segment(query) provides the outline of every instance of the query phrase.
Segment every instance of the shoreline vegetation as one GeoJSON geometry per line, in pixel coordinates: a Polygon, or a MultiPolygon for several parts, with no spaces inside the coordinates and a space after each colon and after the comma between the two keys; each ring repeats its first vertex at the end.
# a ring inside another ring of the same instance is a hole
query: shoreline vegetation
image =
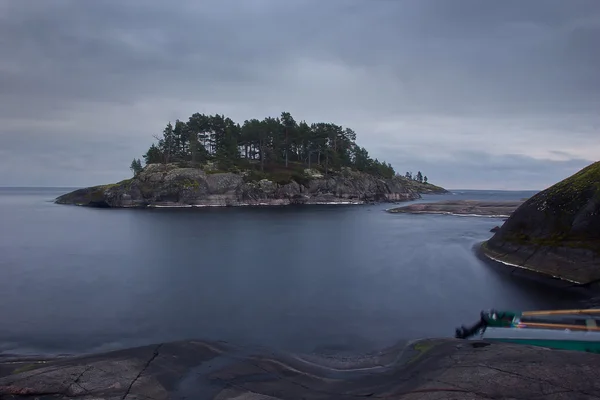
{"type": "Polygon", "coordinates": [[[80,189],[56,198],[56,203],[110,208],[117,207],[152,207],[257,206],[299,204],[360,204],[376,202],[397,202],[417,199],[423,194],[447,193],[445,189],[429,183],[428,178],[419,171],[413,176],[412,172],[397,174],[391,164],[371,158],[367,150],[356,143],[356,134],[352,129],[335,124],[322,122],[309,124],[305,121],[298,122],[287,112],[283,112],[279,118],[249,119],[240,124],[223,115],[194,114],[185,122],[177,120],[174,125],[169,123],[143,156],[145,167],[140,159],[134,159],[130,166],[134,177],[117,183],[80,189]]]}

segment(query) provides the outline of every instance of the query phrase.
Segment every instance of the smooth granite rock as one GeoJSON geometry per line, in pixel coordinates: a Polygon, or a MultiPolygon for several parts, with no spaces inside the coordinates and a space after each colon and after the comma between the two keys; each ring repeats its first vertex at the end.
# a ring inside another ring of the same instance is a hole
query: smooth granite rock
{"type": "Polygon", "coordinates": [[[527,346],[452,339],[429,339],[398,345],[377,353],[354,357],[282,354],[263,349],[238,348],[223,342],[188,341],[162,344],[81,357],[41,361],[5,357],[0,360],[0,399],[128,399],[151,400],[174,399],[254,400],[293,399],[356,399],[360,398],[391,399],[596,399],[600,397],[600,355],[547,349],[527,346]]]}
{"type": "Polygon", "coordinates": [[[596,162],[568,178],[535,195],[522,204],[501,227],[490,240],[483,244],[482,249],[485,255],[495,260],[580,284],[589,285],[600,282],[600,162],[596,162]]]}

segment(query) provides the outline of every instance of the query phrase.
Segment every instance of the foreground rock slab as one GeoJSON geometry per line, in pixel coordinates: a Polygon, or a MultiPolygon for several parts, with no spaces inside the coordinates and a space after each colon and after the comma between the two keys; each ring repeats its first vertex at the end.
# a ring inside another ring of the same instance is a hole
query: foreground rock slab
{"type": "Polygon", "coordinates": [[[473,215],[478,216],[509,217],[524,201],[486,201],[464,200],[450,201],[452,200],[429,203],[420,203],[391,209],[387,212],[396,213],[429,214],[473,215]]]}
{"type": "Polygon", "coordinates": [[[581,352],[571,352],[516,345],[446,339],[433,339],[398,345],[384,351],[365,356],[340,358],[329,356],[279,354],[268,351],[243,349],[219,342],[188,341],[162,344],[82,357],[40,361],[32,359],[0,358],[0,399],[154,399],[272,400],[277,399],[346,399],[369,398],[414,399],[600,399],[600,382],[597,378],[600,367],[600,356],[581,352]]]}

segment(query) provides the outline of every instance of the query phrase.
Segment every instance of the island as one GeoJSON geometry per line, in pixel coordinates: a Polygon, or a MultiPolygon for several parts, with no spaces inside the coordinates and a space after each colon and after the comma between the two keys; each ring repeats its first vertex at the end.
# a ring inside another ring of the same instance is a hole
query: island
{"type": "Polygon", "coordinates": [[[542,275],[562,279],[576,284],[589,286],[600,283],[600,162],[596,162],[567,178],[530,198],[519,207],[498,230],[491,239],[481,245],[482,253],[491,259],[515,267],[526,269],[542,275]]]}
{"type": "Polygon", "coordinates": [[[55,358],[6,356],[0,359],[0,399],[126,399],[131,400],[204,399],[208,400],[363,399],[593,399],[600,390],[597,372],[600,368],[600,357],[595,354],[505,343],[451,339],[425,339],[412,342],[404,342],[378,352],[364,355],[346,356],[307,354],[291,354],[263,349],[240,348],[226,342],[188,341],[165,343],[84,356],[55,358]]]}
{"type": "Polygon", "coordinates": [[[177,120],[173,126],[170,122],[144,155],[145,167],[140,159],[134,159],[131,166],[134,176],[121,182],[80,189],[58,197],[56,203],[108,208],[131,207],[174,207],[241,206],[307,204],[360,204],[374,202],[396,202],[419,199],[421,194],[447,193],[445,189],[431,184],[420,171],[414,176],[409,172],[403,175],[397,174],[391,164],[371,158],[365,148],[357,145],[355,131],[332,123],[318,123],[296,122],[289,112],[283,112],[279,118],[250,119],[240,125],[224,115],[193,114],[186,122],[177,120]]]}
{"type": "Polygon", "coordinates": [[[505,218],[510,216],[524,201],[488,201],[466,200],[444,201],[428,203],[419,203],[406,206],[389,209],[388,212],[393,213],[428,214],[468,215],[473,216],[500,217],[505,218]]]}

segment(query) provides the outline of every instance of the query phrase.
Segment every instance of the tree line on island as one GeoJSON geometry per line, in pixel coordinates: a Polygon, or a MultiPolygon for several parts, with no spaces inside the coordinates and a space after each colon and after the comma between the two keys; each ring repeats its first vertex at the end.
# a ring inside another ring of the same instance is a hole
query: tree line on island
{"type": "Polygon", "coordinates": [[[411,179],[420,183],[428,183],[428,178],[419,171],[413,177],[412,172],[406,172],[405,177],[407,179],[411,179]]]}
{"type": "MultiPolygon", "coordinates": [[[[242,125],[223,115],[209,115],[194,113],[187,122],[176,120],[174,125],[169,122],[162,132],[162,136],[153,136],[158,141],[152,144],[143,157],[146,165],[157,163],[181,163],[198,166],[211,162],[221,171],[255,170],[263,172],[278,168],[294,170],[309,168],[321,170],[327,175],[330,171],[346,167],[384,178],[390,178],[397,175],[390,163],[371,158],[367,150],[356,143],[356,133],[352,129],[332,123],[308,123],[304,121],[297,122],[289,112],[282,112],[279,118],[267,117],[261,120],[255,119],[245,120],[242,125]]],[[[134,159],[130,167],[136,176],[143,168],[141,159],[134,159]]],[[[425,183],[428,179],[419,172],[413,179],[425,183]]]]}

